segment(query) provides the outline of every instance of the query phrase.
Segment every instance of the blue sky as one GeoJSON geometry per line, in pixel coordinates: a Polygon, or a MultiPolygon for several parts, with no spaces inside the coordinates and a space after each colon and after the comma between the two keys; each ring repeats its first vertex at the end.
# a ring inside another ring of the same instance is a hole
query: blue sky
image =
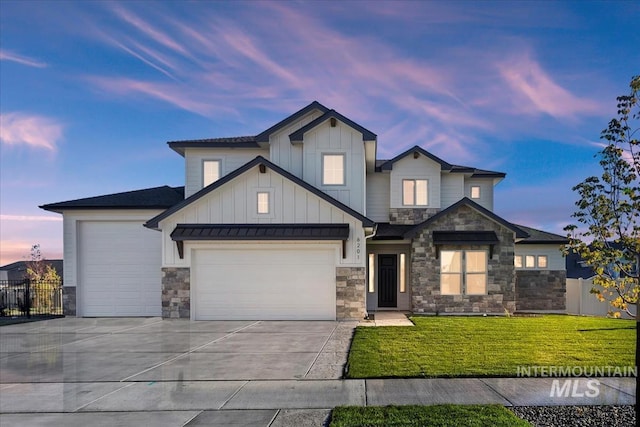
{"type": "Polygon", "coordinates": [[[594,155],[599,148],[599,133],[615,114],[615,97],[627,93],[631,76],[640,73],[640,34],[637,30],[640,2],[607,2],[328,2],[152,2],[19,1],[3,0],[0,6],[0,264],[26,258],[32,244],[39,243],[46,258],[62,257],[62,216],[39,210],[40,204],[163,185],[184,185],[183,159],[164,144],[169,140],[257,134],[315,99],[378,134],[378,158],[388,158],[416,144],[453,163],[506,172],[508,177],[496,187],[495,212],[511,221],[559,233],[569,221],[575,199],[570,187],[599,170],[594,155]]]}

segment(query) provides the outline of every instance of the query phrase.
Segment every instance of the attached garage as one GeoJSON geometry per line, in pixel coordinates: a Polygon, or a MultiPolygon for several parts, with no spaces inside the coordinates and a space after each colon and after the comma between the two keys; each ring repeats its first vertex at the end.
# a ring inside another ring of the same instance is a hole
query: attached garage
{"type": "Polygon", "coordinates": [[[336,289],[335,266],[340,244],[317,243],[313,244],[259,244],[222,245],[213,249],[192,249],[192,316],[197,320],[336,320],[336,289]]]}
{"type": "Polygon", "coordinates": [[[143,227],[143,221],[87,221],[77,221],[78,260],[78,315],[87,317],[128,316],[161,316],[161,234],[143,227]]]}

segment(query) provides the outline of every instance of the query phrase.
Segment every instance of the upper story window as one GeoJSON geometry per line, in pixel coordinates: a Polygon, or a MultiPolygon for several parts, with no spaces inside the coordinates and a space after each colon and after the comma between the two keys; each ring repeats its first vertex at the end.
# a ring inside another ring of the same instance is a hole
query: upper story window
{"type": "Polygon", "coordinates": [[[258,192],[257,195],[257,213],[260,214],[269,214],[270,212],[269,203],[269,199],[270,193],[268,192],[258,192]]]}
{"type": "Polygon", "coordinates": [[[322,159],[322,185],[345,185],[345,154],[323,154],[322,159]]]}
{"type": "Polygon", "coordinates": [[[428,180],[418,179],[404,179],[402,183],[403,187],[403,206],[428,206],[428,180]]]}
{"type": "Polygon", "coordinates": [[[220,160],[203,160],[203,187],[205,187],[216,181],[220,178],[220,164],[221,164],[220,160]]]}
{"type": "Polygon", "coordinates": [[[480,198],[481,190],[480,186],[471,186],[470,191],[471,200],[472,199],[478,199],[480,198]]]}

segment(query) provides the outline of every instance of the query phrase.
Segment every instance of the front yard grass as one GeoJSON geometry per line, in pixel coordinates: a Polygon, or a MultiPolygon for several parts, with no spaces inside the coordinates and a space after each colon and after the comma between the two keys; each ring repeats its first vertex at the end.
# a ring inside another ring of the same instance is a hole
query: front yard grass
{"type": "Polygon", "coordinates": [[[421,426],[428,427],[479,427],[483,426],[500,427],[528,427],[532,424],[519,418],[505,407],[498,405],[435,405],[433,406],[398,406],[376,407],[338,407],[333,410],[330,427],[406,427],[421,426]]]}
{"type": "Polygon", "coordinates": [[[635,321],[627,320],[559,315],[549,315],[537,317],[411,317],[416,327],[357,327],[349,355],[347,377],[352,378],[424,377],[514,377],[518,375],[518,367],[544,366],[563,367],[634,367],[635,341],[635,321]]]}

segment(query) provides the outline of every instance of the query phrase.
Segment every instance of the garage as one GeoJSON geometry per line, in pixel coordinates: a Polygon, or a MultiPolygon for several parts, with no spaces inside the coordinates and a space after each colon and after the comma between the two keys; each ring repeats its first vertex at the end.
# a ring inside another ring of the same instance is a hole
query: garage
{"type": "Polygon", "coordinates": [[[143,221],[78,221],[78,251],[79,257],[78,280],[78,315],[87,317],[128,316],[161,316],[161,234],[143,227],[143,221]]]}
{"type": "Polygon", "coordinates": [[[305,244],[297,243],[275,244],[218,245],[214,248],[194,249],[192,253],[192,316],[197,320],[336,320],[336,273],[335,266],[339,245],[326,243],[305,244]]]}

